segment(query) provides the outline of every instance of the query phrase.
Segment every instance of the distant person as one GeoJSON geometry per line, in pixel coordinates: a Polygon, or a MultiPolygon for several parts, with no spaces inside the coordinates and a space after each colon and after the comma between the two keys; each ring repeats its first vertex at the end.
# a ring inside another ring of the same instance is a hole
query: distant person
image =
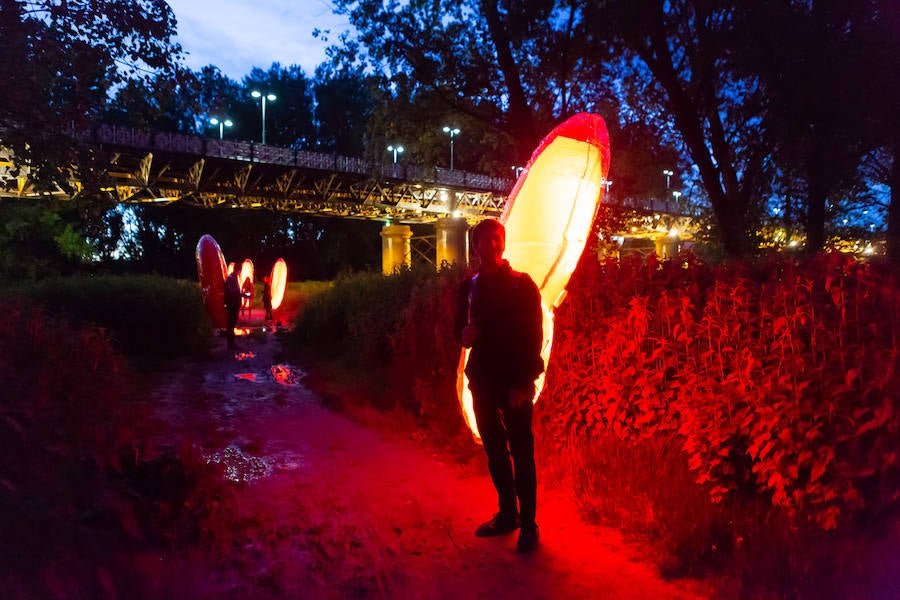
{"type": "Polygon", "coordinates": [[[272,310],[271,291],[271,280],[269,276],[264,276],[264,283],[262,299],[265,311],[265,320],[273,320],[272,310]]]}
{"type": "Polygon", "coordinates": [[[242,301],[242,295],[237,273],[233,272],[227,276],[225,281],[224,300],[226,311],[226,336],[229,349],[235,349],[235,328],[237,323],[242,301]]]}
{"type": "Polygon", "coordinates": [[[503,535],[520,528],[516,551],[523,553],[537,549],[539,535],[536,520],[536,474],[532,422],[535,381],[544,368],[540,352],[542,340],[542,310],[538,288],[528,274],[514,271],[503,257],[505,246],[505,229],[498,221],[489,219],[479,223],[471,232],[472,249],[481,261],[478,273],[465,280],[461,286],[455,322],[455,338],[463,346],[471,349],[465,371],[468,377],[476,423],[487,456],[490,475],[498,496],[499,513],[476,529],[475,535],[481,537],[503,535]]]}
{"type": "Polygon", "coordinates": [[[241,288],[242,301],[241,308],[241,315],[245,315],[245,310],[252,315],[252,308],[251,308],[255,290],[252,282],[249,277],[246,277],[241,288]]]}

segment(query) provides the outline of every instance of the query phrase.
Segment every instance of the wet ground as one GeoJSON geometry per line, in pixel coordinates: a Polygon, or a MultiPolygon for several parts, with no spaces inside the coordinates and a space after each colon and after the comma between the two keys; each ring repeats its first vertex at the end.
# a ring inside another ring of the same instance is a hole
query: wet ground
{"type": "Polygon", "coordinates": [[[277,334],[255,327],[239,338],[237,351],[228,351],[222,338],[213,339],[210,359],[178,366],[159,373],[153,399],[159,424],[157,442],[162,447],[188,438],[207,461],[222,465],[232,500],[206,524],[215,533],[210,545],[216,555],[160,564],[161,571],[184,582],[184,591],[195,597],[410,598],[711,598],[706,584],[691,581],[663,582],[647,557],[647,549],[627,543],[615,531],[582,524],[571,501],[558,490],[539,490],[541,547],[532,555],[515,554],[515,535],[489,539],[473,537],[474,528],[496,510],[487,469],[453,464],[421,444],[381,429],[364,427],[323,407],[319,398],[304,386],[304,372],[283,360],[277,334]]]}

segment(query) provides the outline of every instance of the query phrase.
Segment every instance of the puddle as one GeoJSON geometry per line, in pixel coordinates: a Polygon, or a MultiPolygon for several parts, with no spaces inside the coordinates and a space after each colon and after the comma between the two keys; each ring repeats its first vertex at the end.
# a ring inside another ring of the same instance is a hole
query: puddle
{"type": "Polygon", "coordinates": [[[270,371],[274,380],[280,384],[287,386],[298,386],[305,374],[304,372],[288,365],[279,364],[270,367],[270,371]]]}
{"type": "Polygon", "coordinates": [[[248,455],[236,446],[231,445],[221,451],[202,454],[207,463],[221,465],[223,477],[234,482],[249,483],[273,475],[274,473],[301,469],[307,464],[304,457],[294,453],[285,452],[262,457],[248,455]]]}
{"type": "Polygon", "coordinates": [[[301,381],[305,377],[305,373],[300,369],[284,364],[273,365],[266,371],[258,371],[233,374],[233,380],[246,381],[256,383],[263,383],[267,381],[273,381],[282,385],[291,387],[300,385],[301,381]]]}

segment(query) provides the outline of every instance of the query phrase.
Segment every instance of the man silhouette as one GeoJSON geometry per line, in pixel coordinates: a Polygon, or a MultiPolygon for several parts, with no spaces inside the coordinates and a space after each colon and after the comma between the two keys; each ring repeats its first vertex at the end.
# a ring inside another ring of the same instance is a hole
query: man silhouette
{"type": "Polygon", "coordinates": [[[514,271],[503,257],[505,246],[505,229],[497,220],[483,220],[471,231],[472,247],[480,262],[478,273],[464,281],[461,287],[455,323],[456,341],[471,349],[466,368],[472,394],[476,423],[488,460],[489,471],[498,496],[499,513],[476,529],[475,535],[481,537],[503,535],[521,527],[516,550],[521,553],[534,551],[538,544],[538,528],[536,522],[536,477],[532,416],[535,381],[544,368],[540,352],[542,337],[542,312],[538,288],[528,274],[514,271]]]}

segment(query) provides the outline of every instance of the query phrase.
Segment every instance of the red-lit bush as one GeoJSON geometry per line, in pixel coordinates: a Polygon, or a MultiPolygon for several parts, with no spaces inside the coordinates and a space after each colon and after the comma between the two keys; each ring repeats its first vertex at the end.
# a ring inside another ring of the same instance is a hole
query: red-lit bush
{"type": "Polygon", "coordinates": [[[663,263],[625,260],[619,263],[584,260],[570,283],[568,299],[557,312],[554,347],[544,399],[551,437],[561,444],[612,434],[624,440],[670,436],[679,439],[689,465],[715,501],[738,492],[758,492],[798,518],[808,518],[826,530],[862,510],[876,512],[894,504],[900,492],[898,466],[900,414],[900,275],[886,266],[858,263],[837,254],[797,262],[783,257],[754,265],[738,264],[712,268],[689,256],[663,263]]]}

